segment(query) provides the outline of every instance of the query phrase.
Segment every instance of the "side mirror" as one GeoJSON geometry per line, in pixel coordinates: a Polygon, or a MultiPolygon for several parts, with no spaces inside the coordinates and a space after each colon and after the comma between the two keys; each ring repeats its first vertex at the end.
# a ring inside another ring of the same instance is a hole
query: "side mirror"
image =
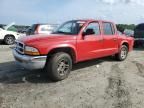
{"type": "Polygon", "coordinates": [[[84,33],[83,31],[83,36],[90,35],[96,34],[95,33],[93,29],[87,29],[84,33]]]}

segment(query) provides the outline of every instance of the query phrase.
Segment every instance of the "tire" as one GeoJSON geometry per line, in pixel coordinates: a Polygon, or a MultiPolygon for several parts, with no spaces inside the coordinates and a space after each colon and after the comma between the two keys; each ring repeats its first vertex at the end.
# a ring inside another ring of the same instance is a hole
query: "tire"
{"type": "Polygon", "coordinates": [[[118,54],[115,55],[117,60],[122,61],[123,61],[127,58],[128,52],[128,47],[126,45],[122,45],[120,50],[118,54]]]}
{"type": "Polygon", "coordinates": [[[6,36],[5,36],[4,40],[5,44],[10,45],[14,44],[15,42],[15,37],[12,35],[8,35],[6,36]]]}
{"type": "Polygon", "coordinates": [[[61,52],[54,54],[47,62],[45,68],[45,69],[48,74],[49,78],[53,81],[60,81],[68,77],[69,74],[72,68],[72,60],[70,56],[71,55],[67,55],[69,54],[62,52],[61,52]]]}
{"type": "Polygon", "coordinates": [[[0,41],[0,44],[3,44],[3,41],[0,41]]]}

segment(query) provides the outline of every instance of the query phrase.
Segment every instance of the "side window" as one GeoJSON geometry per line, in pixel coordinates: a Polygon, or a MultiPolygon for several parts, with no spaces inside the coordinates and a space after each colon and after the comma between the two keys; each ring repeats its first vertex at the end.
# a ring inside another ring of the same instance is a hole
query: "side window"
{"type": "Polygon", "coordinates": [[[91,23],[86,27],[86,28],[84,32],[87,34],[85,35],[91,35],[89,34],[93,35],[91,34],[96,35],[100,35],[100,30],[99,23],[95,22],[91,23]]]}
{"type": "Polygon", "coordinates": [[[103,24],[103,30],[105,35],[113,35],[114,33],[114,29],[112,24],[110,23],[106,23],[108,22],[104,23],[103,24]]]}

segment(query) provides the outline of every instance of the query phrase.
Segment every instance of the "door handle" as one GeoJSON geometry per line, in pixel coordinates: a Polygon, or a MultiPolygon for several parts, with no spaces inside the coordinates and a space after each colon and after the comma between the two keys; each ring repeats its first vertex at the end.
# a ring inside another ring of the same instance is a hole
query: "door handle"
{"type": "Polygon", "coordinates": [[[105,40],[103,39],[99,39],[99,42],[103,42],[105,40]]]}
{"type": "Polygon", "coordinates": [[[117,39],[115,38],[112,40],[117,41],[117,39]]]}

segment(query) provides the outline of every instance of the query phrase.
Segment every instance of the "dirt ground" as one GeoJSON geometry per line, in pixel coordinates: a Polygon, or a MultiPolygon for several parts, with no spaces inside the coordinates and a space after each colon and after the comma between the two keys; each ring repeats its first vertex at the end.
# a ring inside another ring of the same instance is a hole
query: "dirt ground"
{"type": "Polygon", "coordinates": [[[12,55],[11,48],[13,46],[0,45],[0,108],[143,108],[144,106],[144,50],[140,49],[136,49],[129,54],[128,58],[124,62],[120,62],[116,61],[110,57],[94,60],[76,64],[73,68],[74,68],[68,78],[62,81],[58,82],[52,82],[47,78],[46,74],[41,70],[33,71],[29,71],[22,68],[15,64],[14,59],[12,55]]]}

